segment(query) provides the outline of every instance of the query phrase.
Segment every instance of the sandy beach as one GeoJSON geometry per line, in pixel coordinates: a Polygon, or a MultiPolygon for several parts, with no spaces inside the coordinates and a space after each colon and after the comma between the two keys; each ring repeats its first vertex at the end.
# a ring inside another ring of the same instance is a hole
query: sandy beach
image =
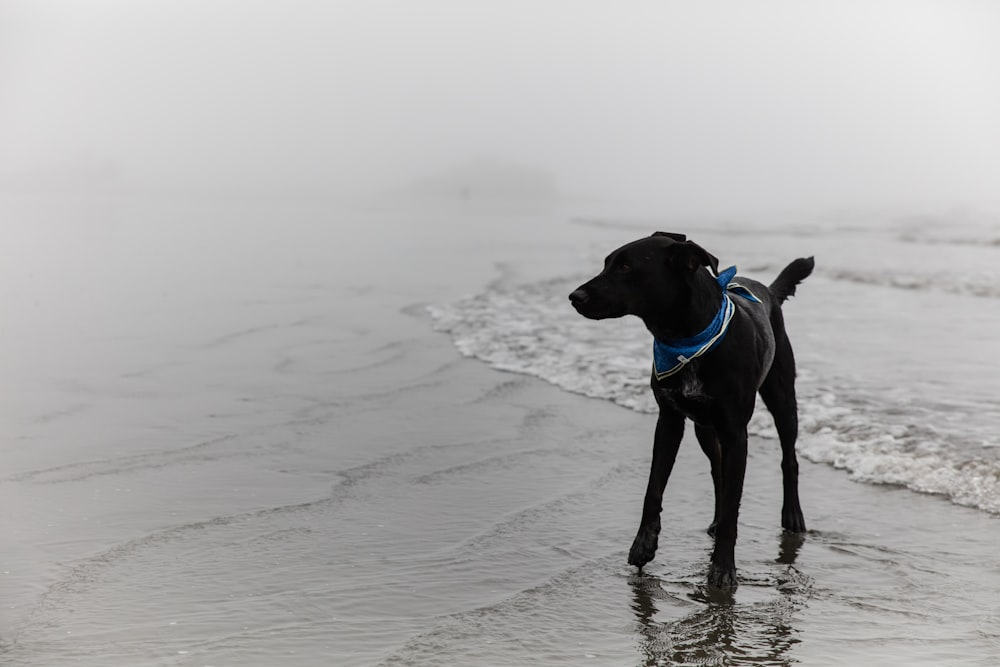
{"type": "Polygon", "coordinates": [[[427,311],[503,282],[514,284],[576,273],[595,249],[630,231],[573,225],[571,215],[555,210],[290,207],[287,203],[120,201],[51,203],[22,199],[5,202],[7,214],[34,223],[18,227],[18,257],[7,248],[5,311],[18,314],[5,325],[3,471],[0,500],[4,532],[0,658],[4,665],[737,665],[992,665],[1000,653],[1000,572],[994,515],[896,486],[861,484],[829,465],[802,461],[802,495],[809,533],[800,538],[781,535],[778,443],[753,437],[737,552],[741,587],[730,597],[705,588],[711,496],[707,464],[689,432],[665,496],[660,551],[641,577],[625,562],[640,510],[655,417],[462,356],[427,311]],[[83,206],[105,221],[86,236],[94,266],[71,283],[46,277],[45,252],[44,233],[73,231],[72,218],[83,206]],[[152,246],[144,225],[164,215],[182,222],[152,246]],[[19,268],[31,264],[40,275],[32,299],[14,287],[19,268]]]}

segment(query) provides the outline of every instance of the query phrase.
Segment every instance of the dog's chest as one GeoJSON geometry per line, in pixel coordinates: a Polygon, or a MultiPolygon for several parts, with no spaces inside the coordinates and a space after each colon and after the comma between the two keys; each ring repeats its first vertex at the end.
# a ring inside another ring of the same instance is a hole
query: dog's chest
{"type": "Polygon", "coordinates": [[[667,403],[693,420],[697,420],[708,404],[710,399],[698,374],[694,367],[688,367],[667,381],[657,383],[654,387],[658,401],[667,403]]]}

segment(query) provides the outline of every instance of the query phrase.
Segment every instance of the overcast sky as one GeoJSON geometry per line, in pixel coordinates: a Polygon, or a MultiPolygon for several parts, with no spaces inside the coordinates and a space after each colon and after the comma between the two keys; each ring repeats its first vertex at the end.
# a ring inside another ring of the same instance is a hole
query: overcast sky
{"type": "Polygon", "coordinates": [[[484,157],[552,169],[564,192],[658,201],[685,209],[967,204],[995,207],[1000,198],[1000,3],[987,0],[645,2],[624,0],[426,1],[68,0],[0,0],[0,175],[114,160],[129,187],[310,189],[334,195],[378,190],[471,158],[484,157]]]}

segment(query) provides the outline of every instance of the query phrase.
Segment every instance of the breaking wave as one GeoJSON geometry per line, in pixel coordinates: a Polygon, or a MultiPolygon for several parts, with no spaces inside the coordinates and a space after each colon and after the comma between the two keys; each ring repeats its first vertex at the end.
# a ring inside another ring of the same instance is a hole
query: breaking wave
{"type": "MultiPolygon", "coordinates": [[[[955,503],[1000,515],[1000,437],[978,428],[963,428],[948,416],[950,406],[901,403],[857,387],[825,385],[807,368],[800,368],[799,393],[800,425],[799,453],[807,459],[844,469],[858,482],[899,485],[917,492],[943,495],[955,503]]],[[[642,326],[630,318],[594,322],[578,317],[564,298],[582,279],[582,275],[511,287],[496,286],[490,291],[429,309],[438,330],[449,334],[462,355],[480,359],[496,369],[535,376],[571,392],[610,401],[638,412],[656,412],[656,405],[648,386],[652,339],[642,326]]],[[[770,418],[760,405],[749,427],[752,435],[776,438],[770,418]]]]}

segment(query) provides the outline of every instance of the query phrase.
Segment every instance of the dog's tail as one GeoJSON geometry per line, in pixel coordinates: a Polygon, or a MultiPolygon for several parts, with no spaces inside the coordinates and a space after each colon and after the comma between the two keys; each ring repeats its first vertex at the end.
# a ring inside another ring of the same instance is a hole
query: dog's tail
{"type": "Polygon", "coordinates": [[[814,267],[814,257],[796,259],[783,269],[769,287],[770,291],[780,305],[794,294],[798,284],[811,274],[814,267]]]}

